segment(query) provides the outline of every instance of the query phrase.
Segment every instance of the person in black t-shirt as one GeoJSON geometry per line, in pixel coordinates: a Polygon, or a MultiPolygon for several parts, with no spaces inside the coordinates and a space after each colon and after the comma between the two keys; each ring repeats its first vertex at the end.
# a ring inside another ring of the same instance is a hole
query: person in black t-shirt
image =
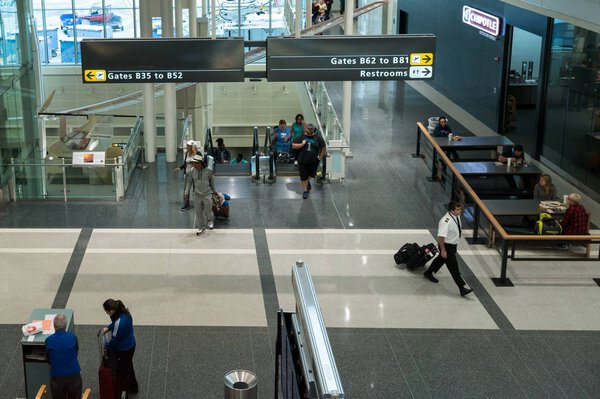
{"type": "Polygon", "coordinates": [[[320,162],[326,154],[326,144],[323,138],[316,130],[313,124],[307,124],[303,135],[297,138],[292,141],[292,148],[298,151],[298,160],[300,177],[303,190],[303,199],[307,199],[311,188],[310,179],[315,177],[320,162]]]}

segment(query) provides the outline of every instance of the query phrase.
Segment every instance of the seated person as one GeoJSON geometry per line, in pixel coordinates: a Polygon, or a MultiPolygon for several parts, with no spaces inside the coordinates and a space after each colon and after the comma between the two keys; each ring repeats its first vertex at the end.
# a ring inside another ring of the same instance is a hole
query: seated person
{"type": "Polygon", "coordinates": [[[546,174],[542,174],[540,177],[539,182],[535,185],[533,194],[535,199],[539,201],[548,201],[557,199],[556,191],[556,187],[553,185],[552,180],[550,176],[546,174]]]}
{"type": "Polygon", "coordinates": [[[570,193],[567,199],[568,207],[563,218],[560,222],[562,229],[562,234],[567,235],[588,235],[588,214],[585,208],[579,204],[581,197],[578,193],[570,193]]]}
{"type": "Polygon", "coordinates": [[[524,147],[520,144],[516,144],[511,148],[503,151],[501,155],[498,156],[498,161],[502,163],[507,163],[509,158],[512,158],[512,164],[517,165],[525,163],[524,147]]]}
{"type": "Polygon", "coordinates": [[[245,165],[243,164],[248,164],[248,160],[247,162],[244,158],[243,160],[243,154],[239,153],[238,155],[237,153],[236,159],[233,160],[229,163],[232,164],[240,164],[245,165]]]}
{"type": "MultiPolygon", "coordinates": [[[[440,116],[438,119],[438,124],[435,128],[433,133],[434,137],[448,137],[448,135],[452,133],[452,129],[447,122],[447,118],[444,116],[440,116]]],[[[447,151],[447,154],[452,156],[455,159],[459,159],[458,153],[454,150],[449,150],[451,151],[447,151]]],[[[459,136],[453,134],[452,139],[453,141],[457,141],[463,139],[459,136]]]]}
{"type": "Polygon", "coordinates": [[[438,124],[435,128],[433,134],[436,137],[448,137],[448,134],[452,133],[452,129],[451,128],[447,122],[447,118],[444,116],[440,116],[438,119],[438,124]]]}
{"type": "Polygon", "coordinates": [[[285,120],[281,119],[279,122],[278,126],[274,128],[271,138],[273,144],[275,144],[275,150],[278,155],[284,153],[289,154],[291,147],[291,131],[290,127],[287,127],[285,120]]]}
{"type": "Polygon", "coordinates": [[[219,138],[216,140],[218,147],[214,150],[214,154],[213,154],[215,162],[219,163],[223,163],[226,164],[230,162],[231,158],[229,150],[225,147],[223,138],[219,138]]]}

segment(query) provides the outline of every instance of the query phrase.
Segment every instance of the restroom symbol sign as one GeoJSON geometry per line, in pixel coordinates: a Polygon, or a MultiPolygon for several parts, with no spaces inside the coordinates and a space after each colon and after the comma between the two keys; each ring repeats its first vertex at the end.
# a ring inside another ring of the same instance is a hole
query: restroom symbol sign
{"type": "Polygon", "coordinates": [[[106,76],[106,70],[85,70],[84,73],[84,78],[86,82],[102,82],[106,81],[107,77],[106,76]]]}
{"type": "Polygon", "coordinates": [[[419,78],[424,79],[431,78],[433,74],[433,68],[428,66],[423,66],[425,67],[410,67],[409,70],[409,77],[412,78],[419,78]]]}
{"type": "Polygon", "coordinates": [[[433,53],[411,53],[410,56],[410,65],[418,66],[425,65],[432,65],[433,63],[433,53]]]}

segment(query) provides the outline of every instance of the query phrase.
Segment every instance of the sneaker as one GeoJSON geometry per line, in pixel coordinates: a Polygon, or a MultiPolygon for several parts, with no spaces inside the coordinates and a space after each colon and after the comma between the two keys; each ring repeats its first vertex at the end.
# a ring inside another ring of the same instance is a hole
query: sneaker
{"type": "Polygon", "coordinates": [[[309,193],[308,191],[304,191],[302,197],[303,199],[307,199],[309,194],[309,193]]]}
{"type": "Polygon", "coordinates": [[[214,223],[212,220],[208,222],[208,228],[211,230],[215,229],[214,228],[214,223]]]}
{"type": "Polygon", "coordinates": [[[310,180],[307,185],[307,190],[310,191],[311,189],[311,185],[310,180]]]}
{"type": "Polygon", "coordinates": [[[206,229],[201,229],[197,231],[196,234],[198,236],[199,236],[205,233],[206,229]]]}

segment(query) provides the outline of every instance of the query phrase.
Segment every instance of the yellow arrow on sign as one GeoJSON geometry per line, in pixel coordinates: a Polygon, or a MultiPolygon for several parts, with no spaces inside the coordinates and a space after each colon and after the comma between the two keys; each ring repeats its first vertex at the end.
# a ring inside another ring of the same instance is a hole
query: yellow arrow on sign
{"type": "Polygon", "coordinates": [[[106,76],[106,70],[85,70],[84,73],[84,78],[86,82],[102,82],[106,81],[107,77],[106,76]]]}
{"type": "Polygon", "coordinates": [[[410,56],[410,65],[418,66],[425,65],[432,65],[433,63],[433,53],[411,53],[410,56]]]}

